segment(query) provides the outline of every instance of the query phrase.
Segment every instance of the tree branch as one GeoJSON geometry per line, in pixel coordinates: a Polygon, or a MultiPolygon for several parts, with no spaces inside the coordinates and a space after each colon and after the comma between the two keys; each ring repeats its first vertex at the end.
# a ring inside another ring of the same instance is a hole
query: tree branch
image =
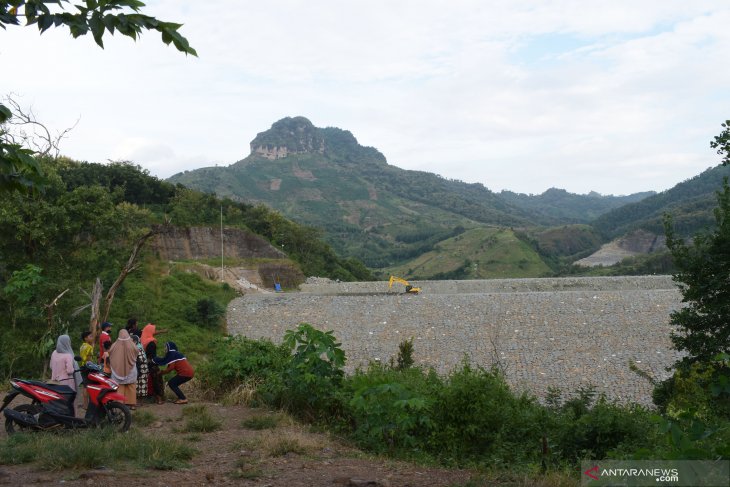
{"type": "Polygon", "coordinates": [[[104,300],[104,312],[101,321],[103,322],[107,320],[110,313],[111,306],[116,292],[123,282],[129,273],[140,267],[136,262],[139,253],[147,240],[161,231],[158,227],[150,231],[138,239],[134,246],[130,256],[126,264],[122,269],[118,277],[109,290],[104,300]]]}

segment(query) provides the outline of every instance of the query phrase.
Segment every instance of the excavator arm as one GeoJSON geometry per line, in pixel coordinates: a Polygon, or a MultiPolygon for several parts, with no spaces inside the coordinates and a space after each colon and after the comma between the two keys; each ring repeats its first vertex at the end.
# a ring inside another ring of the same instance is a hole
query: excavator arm
{"type": "Polygon", "coordinates": [[[396,282],[404,285],[406,289],[406,293],[413,294],[418,294],[421,290],[421,288],[414,287],[410,285],[410,284],[407,280],[391,275],[389,282],[389,288],[392,288],[394,283],[396,282]]]}

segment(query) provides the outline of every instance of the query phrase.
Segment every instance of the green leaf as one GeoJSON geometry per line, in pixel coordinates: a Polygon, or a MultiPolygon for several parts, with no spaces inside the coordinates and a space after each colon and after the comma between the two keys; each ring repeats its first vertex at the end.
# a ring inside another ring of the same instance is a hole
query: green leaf
{"type": "Polygon", "coordinates": [[[43,15],[38,17],[38,26],[41,33],[45,32],[48,29],[53,25],[54,21],[54,16],[50,15],[43,15]]]}
{"type": "Polygon", "coordinates": [[[98,45],[103,48],[103,44],[102,37],[104,32],[105,26],[100,13],[94,12],[89,20],[89,25],[91,29],[93,37],[98,45]]]}
{"type": "Polygon", "coordinates": [[[103,17],[104,26],[105,25],[108,31],[113,35],[116,27],[117,19],[114,15],[110,14],[108,14],[103,17]]]}
{"type": "Polygon", "coordinates": [[[0,124],[4,123],[12,117],[12,112],[5,106],[1,104],[0,105],[0,124]]]}

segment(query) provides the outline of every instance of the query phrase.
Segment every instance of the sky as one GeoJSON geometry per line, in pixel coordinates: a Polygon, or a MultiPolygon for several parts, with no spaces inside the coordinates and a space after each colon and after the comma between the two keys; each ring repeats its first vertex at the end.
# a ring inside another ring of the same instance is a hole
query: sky
{"type": "Polygon", "coordinates": [[[231,164],[249,155],[251,139],[285,116],[305,116],[317,127],[333,126],[351,131],[360,143],[380,149],[390,164],[406,169],[422,170],[499,190],[538,194],[553,186],[577,193],[628,194],[647,190],[662,191],[721,162],[709,145],[730,115],[730,4],[724,1],[684,0],[543,1],[449,0],[268,0],[264,2],[233,0],[148,0],[145,13],[184,24],[180,31],[200,55],[196,59],[163,44],[158,33],[148,32],[136,41],[120,36],[105,36],[105,50],[98,48],[90,35],[74,40],[66,29],[56,28],[39,35],[35,27],[10,27],[0,31],[0,96],[10,94],[56,132],[77,124],[60,146],[65,156],[92,162],[129,159],[160,178],[200,167],[231,164]]]}

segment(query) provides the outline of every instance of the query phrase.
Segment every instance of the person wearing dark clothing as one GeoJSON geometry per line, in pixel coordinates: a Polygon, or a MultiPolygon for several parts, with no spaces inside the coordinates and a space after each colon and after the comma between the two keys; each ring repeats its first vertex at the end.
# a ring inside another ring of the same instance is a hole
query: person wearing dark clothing
{"type": "Polygon", "coordinates": [[[165,332],[165,330],[157,330],[155,325],[150,323],[143,328],[140,340],[147,356],[148,368],[148,384],[147,395],[152,396],[155,403],[160,404],[164,403],[164,389],[163,378],[159,367],[154,361],[157,357],[156,349],[157,341],[154,335],[165,332]]]}
{"type": "Polygon", "coordinates": [[[136,318],[130,318],[127,322],[127,324],[125,328],[131,336],[137,336],[137,338],[141,338],[141,331],[138,327],[137,323],[138,323],[136,318]]]}
{"type": "Polygon", "coordinates": [[[174,370],[177,374],[168,381],[168,385],[178,398],[175,404],[187,404],[188,402],[186,397],[179,386],[191,380],[194,376],[194,370],[184,355],[177,350],[177,345],[169,340],[166,344],[166,353],[164,357],[154,359],[154,362],[161,367],[167,366],[167,369],[161,371],[161,376],[174,370]]]}

